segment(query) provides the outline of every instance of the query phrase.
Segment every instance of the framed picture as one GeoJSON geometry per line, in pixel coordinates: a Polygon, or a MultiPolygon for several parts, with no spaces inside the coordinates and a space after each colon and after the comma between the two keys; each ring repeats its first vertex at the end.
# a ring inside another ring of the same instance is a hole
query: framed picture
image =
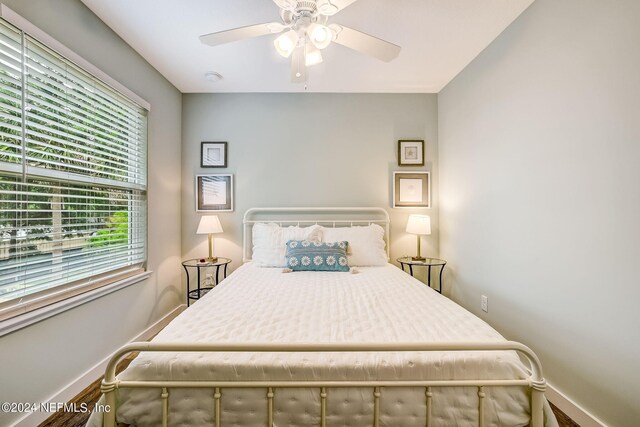
{"type": "Polygon", "coordinates": [[[415,207],[430,208],[430,172],[394,172],[393,195],[393,208],[404,207],[415,207]]]}
{"type": "Polygon", "coordinates": [[[398,140],[398,162],[399,166],[424,166],[424,140],[398,140]]]}
{"type": "Polygon", "coordinates": [[[233,175],[229,174],[216,174],[214,175],[196,175],[195,185],[196,197],[196,212],[215,211],[233,211],[233,175]]]}
{"type": "Polygon", "coordinates": [[[212,168],[216,167],[223,168],[227,168],[227,142],[201,142],[201,168],[212,168]]]}

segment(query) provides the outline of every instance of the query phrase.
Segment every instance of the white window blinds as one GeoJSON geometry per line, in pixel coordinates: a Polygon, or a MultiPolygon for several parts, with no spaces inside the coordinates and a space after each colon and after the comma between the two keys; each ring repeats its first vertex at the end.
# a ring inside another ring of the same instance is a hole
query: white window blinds
{"type": "Polygon", "coordinates": [[[103,276],[144,265],[146,257],[146,181],[147,113],[145,109],[20,30],[0,19],[0,306],[21,301],[25,297],[69,288],[83,282],[100,280],[103,276]]]}

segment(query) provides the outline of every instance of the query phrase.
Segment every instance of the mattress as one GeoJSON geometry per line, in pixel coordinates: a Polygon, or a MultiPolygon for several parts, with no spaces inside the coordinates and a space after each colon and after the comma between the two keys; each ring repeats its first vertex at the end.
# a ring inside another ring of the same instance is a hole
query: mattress
{"type": "MultiPolygon", "coordinates": [[[[243,343],[262,342],[285,343],[448,342],[493,342],[505,339],[482,320],[392,265],[359,269],[357,274],[329,272],[307,272],[285,273],[279,268],[260,268],[247,262],[214,289],[182,313],[154,338],[153,342],[192,343],[243,343]]],[[[519,379],[528,378],[529,372],[513,351],[488,352],[391,352],[369,353],[141,353],[119,377],[123,380],[301,380],[318,380],[519,379]]],[[[373,390],[369,388],[329,389],[327,399],[327,426],[370,426],[373,415],[373,390]]],[[[385,426],[425,426],[425,388],[383,388],[380,403],[380,425],[385,426]]],[[[320,397],[317,389],[276,389],[274,401],[274,426],[319,426],[320,414],[320,397]]],[[[518,386],[486,389],[485,412],[488,426],[523,426],[529,423],[529,391],[518,386]]],[[[448,387],[433,390],[433,425],[477,425],[477,389],[448,387]]],[[[171,389],[169,400],[169,426],[201,426],[214,424],[213,390],[191,389],[171,389]]],[[[265,390],[223,389],[221,422],[223,426],[265,426],[267,406],[265,390]]],[[[161,412],[160,390],[122,389],[118,391],[117,421],[141,427],[160,425],[161,412]]],[[[557,425],[545,401],[545,425],[557,425]]],[[[100,417],[95,413],[88,425],[100,426],[100,417]]]]}

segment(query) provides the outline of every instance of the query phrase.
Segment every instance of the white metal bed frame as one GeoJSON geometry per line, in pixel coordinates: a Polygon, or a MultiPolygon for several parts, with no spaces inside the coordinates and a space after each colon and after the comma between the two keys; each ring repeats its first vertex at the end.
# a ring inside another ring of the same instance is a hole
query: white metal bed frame
{"type": "MultiPolygon", "coordinates": [[[[544,395],[546,384],[539,359],[531,349],[521,343],[510,341],[503,342],[399,343],[333,344],[304,343],[292,344],[255,343],[224,344],[135,342],[125,345],[114,354],[108,363],[101,387],[109,411],[104,413],[103,423],[104,427],[116,427],[117,396],[116,391],[123,388],[155,388],[161,390],[162,408],[162,427],[168,427],[169,395],[171,388],[206,388],[212,391],[216,427],[222,427],[221,418],[224,388],[261,389],[265,390],[267,426],[273,427],[275,390],[285,388],[308,388],[317,390],[320,397],[320,427],[327,427],[327,396],[330,389],[347,388],[371,388],[373,396],[373,413],[371,425],[376,427],[380,426],[380,402],[383,388],[414,387],[424,387],[426,408],[426,427],[433,425],[432,412],[432,398],[434,389],[445,387],[477,388],[478,401],[478,426],[485,427],[485,389],[489,387],[529,387],[531,392],[531,427],[542,427],[544,395]],[[217,381],[213,380],[197,381],[173,381],[119,380],[116,376],[116,366],[121,359],[132,352],[348,352],[378,352],[481,351],[510,351],[515,351],[526,358],[531,368],[531,375],[524,379],[463,380],[434,380],[356,381],[341,380],[333,381],[217,381]]],[[[248,252],[247,228],[260,221],[253,218],[261,213],[271,214],[297,212],[307,214],[329,213],[348,214],[375,213],[380,218],[354,219],[306,219],[298,220],[284,219],[268,221],[283,224],[330,224],[334,226],[341,226],[377,223],[384,226],[387,239],[387,255],[388,251],[389,215],[382,208],[252,208],[244,214],[244,258],[249,261],[248,252]]]]}
{"type": "Polygon", "coordinates": [[[338,227],[378,224],[384,228],[387,258],[389,258],[389,237],[390,217],[385,209],[377,207],[321,207],[317,208],[303,207],[274,208],[270,207],[267,208],[251,208],[246,211],[243,218],[243,262],[251,261],[252,238],[251,230],[254,224],[268,222],[277,224],[281,226],[301,226],[320,225],[333,228],[338,227]],[[338,218],[320,218],[311,216],[300,219],[282,218],[257,219],[253,219],[265,214],[290,214],[295,213],[306,215],[320,215],[324,214],[335,215],[344,215],[338,218]],[[348,216],[355,214],[363,216],[363,218],[344,219],[348,216]]]}

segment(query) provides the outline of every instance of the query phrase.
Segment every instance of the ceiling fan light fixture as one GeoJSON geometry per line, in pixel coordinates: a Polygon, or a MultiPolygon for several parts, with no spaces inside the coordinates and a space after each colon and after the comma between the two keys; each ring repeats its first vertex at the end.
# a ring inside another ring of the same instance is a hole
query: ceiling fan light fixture
{"type": "Polygon", "coordinates": [[[333,38],[333,34],[329,27],[319,24],[313,23],[308,26],[307,33],[313,45],[319,49],[323,49],[329,46],[333,38]]]}
{"type": "MultiPolygon", "coordinates": [[[[291,80],[295,83],[307,82],[308,67],[324,62],[321,50],[327,48],[332,42],[387,62],[394,60],[400,53],[402,47],[352,28],[332,23],[328,25],[329,17],[352,4],[358,0],[272,0],[280,9],[279,13],[282,22],[260,23],[202,35],[198,38],[203,43],[210,46],[216,46],[250,38],[255,38],[277,33],[281,33],[273,40],[274,46],[279,55],[291,60],[291,80]]],[[[204,77],[212,81],[221,77],[212,74],[204,77]]]]}
{"type": "Polygon", "coordinates": [[[278,53],[282,56],[286,58],[290,57],[296,46],[298,42],[299,38],[296,32],[291,30],[279,36],[274,42],[274,45],[278,53]]]}
{"type": "Polygon", "coordinates": [[[305,47],[305,62],[306,68],[323,62],[321,51],[316,47],[312,44],[307,43],[305,47]]]}

